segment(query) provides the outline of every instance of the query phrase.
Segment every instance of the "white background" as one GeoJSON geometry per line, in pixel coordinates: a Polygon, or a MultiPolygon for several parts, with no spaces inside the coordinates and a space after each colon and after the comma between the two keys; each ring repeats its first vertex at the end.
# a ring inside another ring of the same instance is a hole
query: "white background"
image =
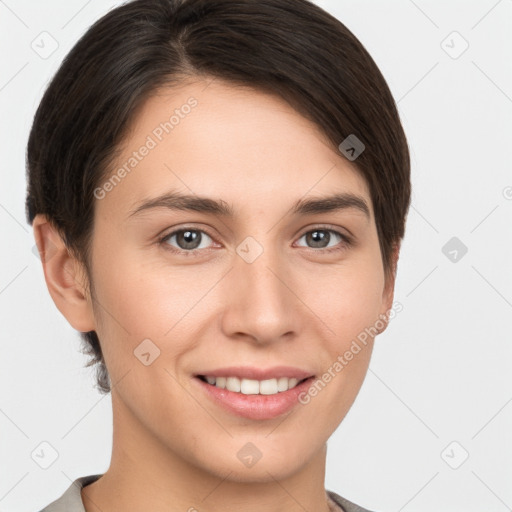
{"type": "MultiPolygon", "coordinates": [[[[450,1],[325,0],[317,2],[342,21],[364,44],[384,74],[398,104],[412,154],[413,199],[400,261],[395,298],[404,308],[377,340],[369,372],[355,405],[329,442],[326,487],[371,510],[386,512],[403,511],[500,512],[512,509],[512,388],[510,320],[512,316],[512,172],[510,150],[512,143],[512,0],[450,1]],[[454,236],[469,249],[454,263],[441,249],[454,236]],[[464,40],[470,45],[463,54],[464,40]]],[[[0,57],[1,159],[0,218],[2,257],[0,268],[1,357],[0,362],[0,511],[36,511],[61,495],[75,477],[105,472],[110,460],[112,426],[110,395],[102,396],[94,389],[92,370],[82,368],[87,358],[79,352],[79,337],[55,307],[47,291],[39,259],[33,254],[34,238],[24,214],[25,187],[24,162],[26,142],[33,115],[47,83],[79,36],[98,18],[119,2],[92,0],[44,1],[0,0],[0,57]],[[58,451],[58,459],[47,469],[40,468],[30,455],[45,440],[58,451]],[[44,60],[30,46],[46,30],[59,44],[55,52],[44,60]]]]}

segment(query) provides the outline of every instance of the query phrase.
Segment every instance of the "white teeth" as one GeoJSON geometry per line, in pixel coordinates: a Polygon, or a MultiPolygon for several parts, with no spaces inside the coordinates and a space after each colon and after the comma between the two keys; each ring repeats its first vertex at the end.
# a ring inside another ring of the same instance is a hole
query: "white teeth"
{"type": "Polygon", "coordinates": [[[254,395],[258,394],[267,395],[272,395],[292,389],[298,384],[299,380],[295,378],[289,378],[285,377],[269,379],[260,381],[252,379],[240,379],[236,377],[216,377],[206,376],[205,378],[208,383],[222,389],[226,389],[233,392],[237,392],[248,395],[254,395]]]}
{"type": "Polygon", "coordinates": [[[277,379],[268,379],[270,380],[265,380],[260,382],[259,385],[259,390],[260,394],[267,395],[277,394],[278,390],[277,379]]]}
{"type": "Polygon", "coordinates": [[[289,386],[289,379],[285,377],[284,377],[277,379],[277,388],[279,392],[285,391],[288,390],[289,386]]]}
{"type": "Polygon", "coordinates": [[[251,394],[259,394],[260,392],[260,383],[256,380],[247,379],[243,379],[241,380],[240,389],[241,393],[248,395],[251,394]]]}
{"type": "Polygon", "coordinates": [[[230,391],[236,392],[240,392],[241,388],[241,380],[236,377],[228,377],[226,383],[226,388],[230,391]]]}

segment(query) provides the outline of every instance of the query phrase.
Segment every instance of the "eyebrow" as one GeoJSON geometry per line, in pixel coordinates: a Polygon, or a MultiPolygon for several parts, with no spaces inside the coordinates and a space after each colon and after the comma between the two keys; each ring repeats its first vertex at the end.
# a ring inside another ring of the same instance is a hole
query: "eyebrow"
{"type": "MultiPolygon", "coordinates": [[[[129,212],[128,218],[152,209],[162,208],[181,211],[190,211],[213,214],[222,217],[231,218],[235,217],[235,211],[227,202],[210,198],[180,193],[172,191],[160,196],[140,202],[129,212]]],[[[363,213],[370,219],[370,210],[365,198],[351,193],[339,193],[317,198],[300,199],[291,207],[291,213],[298,216],[310,214],[317,214],[354,209],[363,213]]]]}

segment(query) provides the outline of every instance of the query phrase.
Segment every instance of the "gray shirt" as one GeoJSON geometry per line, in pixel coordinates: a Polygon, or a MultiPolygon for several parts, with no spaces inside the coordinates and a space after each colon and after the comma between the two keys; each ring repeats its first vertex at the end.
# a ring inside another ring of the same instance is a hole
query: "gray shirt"
{"type": "MultiPolygon", "coordinates": [[[[76,479],[67,489],[62,496],[45,507],[41,512],[85,512],[81,496],[81,489],[87,485],[94,482],[102,476],[102,474],[95,474],[76,479]]],[[[330,504],[332,512],[371,512],[353,503],[331,491],[327,491],[327,495],[333,501],[330,504]]]]}

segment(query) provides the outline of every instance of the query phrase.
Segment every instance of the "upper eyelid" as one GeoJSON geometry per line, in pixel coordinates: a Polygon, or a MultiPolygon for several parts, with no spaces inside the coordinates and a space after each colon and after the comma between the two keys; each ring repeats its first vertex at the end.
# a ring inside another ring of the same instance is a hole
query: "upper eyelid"
{"type": "Polygon", "coordinates": [[[303,231],[300,232],[303,233],[299,236],[302,236],[307,233],[313,231],[318,230],[322,230],[333,231],[340,234],[346,236],[348,239],[350,236],[350,234],[344,234],[343,231],[347,231],[348,233],[348,230],[342,228],[337,226],[327,224],[321,225],[323,224],[317,224],[317,225],[307,228],[303,231]]]}
{"type": "Polygon", "coordinates": [[[197,231],[202,232],[208,235],[213,240],[215,240],[215,236],[211,234],[210,233],[207,229],[202,228],[193,226],[185,226],[183,227],[177,228],[170,231],[166,234],[162,235],[159,236],[159,239],[166,239],[170,238],[180,232],[189,230],[190,231],[197,231]]]}

